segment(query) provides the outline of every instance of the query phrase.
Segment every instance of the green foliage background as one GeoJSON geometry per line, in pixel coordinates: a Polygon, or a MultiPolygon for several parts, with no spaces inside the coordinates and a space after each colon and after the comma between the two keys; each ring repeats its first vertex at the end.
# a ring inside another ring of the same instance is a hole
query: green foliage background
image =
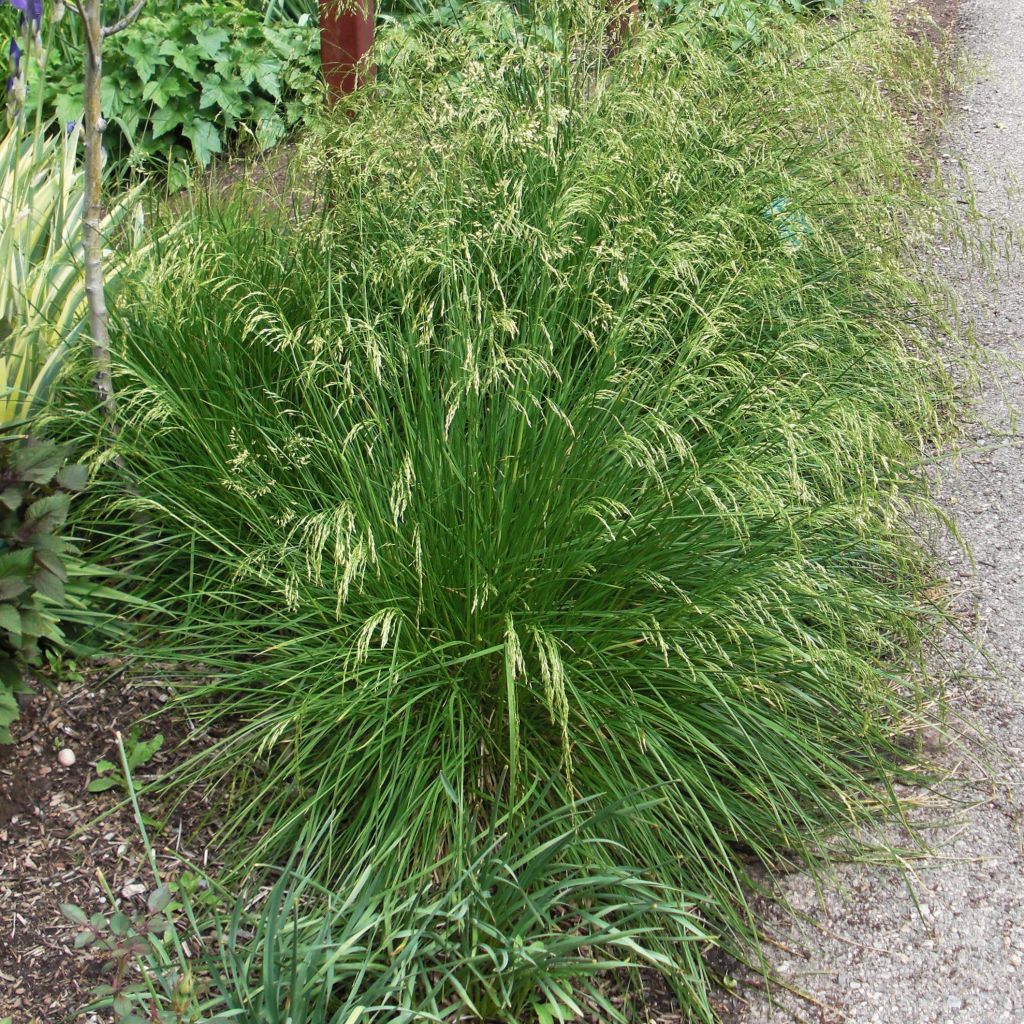
{"type": "MultiPolygon", "coordinates": [[[[105,142],[121,170],[165,171],[172,187],[183,183],[192,162],[206,168],[213,156],[244,140],[261,150],[273,146],[321,100],[317,22],[308,18],[267,20],[262,5],[237,0],[206,0],[182,3],[150,0],[141,18],[127,30],[105,41],[103,111],[110,125],[105,142]]],[[[42,80],[44,111],[64,123],[81,120],[83,39],[74,12],[69,11],[58,27],[42,80]]],[[[17,24],[13,11],[0,7],[0,27],[17,24]]],[[[108,22],[123,12],[124,4],[108,4],[108,22]]],[[[34,89],[41,76],[30,77],[34,89]]]]}

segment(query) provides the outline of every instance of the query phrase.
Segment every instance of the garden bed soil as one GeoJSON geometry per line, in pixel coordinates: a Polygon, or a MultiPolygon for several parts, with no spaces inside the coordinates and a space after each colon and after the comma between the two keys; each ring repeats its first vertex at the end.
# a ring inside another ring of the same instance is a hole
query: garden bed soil
{"type": "MultiPolygon", "coordinates": [[[[77,904],[87,912],[111,912],[100,881],[100,874],[124,909],[145,910],[146,895],[154,888],[132,811],[120,788],[99,795],[87,791],[100,759],[116,760],[115,734],[160,710],[162,699],[157,690],[125,687],[117,666],[106,666],[100,674],[52,688],[37,686],[37,695],[25,702],[21,719],[13,725],[17,743],[0,749],[0,1021],[9,1016],[14,1024],[58,1024],[92,1017],[78,1015],[100,978],[88,955],[73,949],[75,929],[61,914],[61,903],[77,904]],[[56,756],[63,747],[73,751],[77,760],[65,768],[56,756]]],[[[168,821],[161,835],[152,836],[161,867],[176,872],[178,854],[202,862],[208,851],[196,845],[197,808],[193,805],[168,821]]],[[[162,731],[166,745],[138,772],[140,783],[163,772],[187,731],[164,716],[160,722],[142,724],[143,738],[162,731]]]]}
{"type": "Polygon", "coordinates": [[[925,38],[937,45],[945,42],[956,25],[962,0],[914,0],[912,7],[917,9],[917,14],[908,25],[909,33],[916,38],[925,38]],[[921,18],[922,13],[927,17],[921,18]]]}

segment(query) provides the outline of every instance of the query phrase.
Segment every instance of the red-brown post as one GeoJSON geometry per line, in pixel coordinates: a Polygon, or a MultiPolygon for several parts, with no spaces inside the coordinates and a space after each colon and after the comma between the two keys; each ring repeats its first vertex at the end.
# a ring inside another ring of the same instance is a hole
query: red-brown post
{"type": "Polygon", "coordinates": [[[614,58],[621,50],[630,32],[639,18],[639,0],[611,0],[608,6],[609,11],[613,12],[613,16],[610,20],[606,30],[607,43],[605,51],[608,58],[614,58]]]}
{"type": "Polygon", "coordinates": [[[330,95],[335,98],[344,93],[350,93],[372,78],[375,70],[368,58],[374,42],[374,0],[320,0],[321,62],[330,95]]]}

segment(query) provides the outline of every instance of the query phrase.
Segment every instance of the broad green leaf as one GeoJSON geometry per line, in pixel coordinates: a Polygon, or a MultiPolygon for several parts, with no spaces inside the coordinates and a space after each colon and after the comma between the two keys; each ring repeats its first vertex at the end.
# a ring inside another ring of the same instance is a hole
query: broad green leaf
{"type": "Polygon", "coordinates": [[[177,104],[169,104],[161,109],[157,110],[151,121],[151,134],[153,138],[158,138],[169,132],[179,130],[183,125],[182,115],[177,104]]]}
{"type": "Polygon", "coordinates": [[[18,509],[21,505],[24,497],[24,492],[22,488],[15,486],[9,486],[0,495],[0,502],[9,509],[13,511],[18,509]]]}
{"type": "Polygon", "coordinates": [[[4,697],[4,686],[9,693],[27,692],[28,688],[24,685],[24,674],[21,666],[11,657],[0,654],[0,700],[4,697]]]}
{"type": "Polygon", "coordinates": [[[15,721],[20,717],[20,708],[15,697],[4,689],[0,689],[0,726],[6,727],[15,721]]]}
{"type": "Polygon", "coordinates": [[[287,129],[281,117],[276,114],[272,116],[263,118],[259,121],[256,133],[257,142],[261,150],[267,150],[278,144],[284,136],[287,129]]]}
{"type": "Polygon", "coordinates": [[[197,29],[197,45],[202,52],[209,60],[214,61],[220,57],[223,47],[230,40],[230,35],[226,30],[215,27],[207,26],[197,29]]]}
{"type": "Polygon", "coordinates": [[[119,88],[113,77],[108,76],[103,79],[101,86],[101,103],[104,115],[109,119],[120,115],[125,106],[125,92],[119,88]]]}
{"type": "Polygon", "coordinates": [[[147,51],[143,51],[134,57],[132,64],[141,82],[146,83],[152,78],[158,67],[162,66],[163,62],[159,60],[157,56],[147,51]]]}
{"type": "Polygon", "coordinates": [[[32,584],[37,592],[45,598],[57,604],[63,604],[66,598],[64,582],[48,570],[43,569],[32,578],[32,584]]]}
{"type": "Polygon", "coordinates": [[[63,488],[74,491],[83,491],[88,483],[88,467],[80,464],[73,464],[63,467],[58,473],[56,479],[58,484],[63,488]]]}
{"type": "Polygon", "coordinates": [[[230,79],[226,80],[215,74],[211,74],[204,79],[199,105],[200,109],[206,109],[212,106],[216,107],[222,112],[237,118],[245,114],[245,108],[238,91],[237,82],[230,79]]]}
{"type": "Polygon", "coordinates": [[[110,921],[110,929],[113,934],[119,936],[127,936],[132,929],[132,923],[130,918],[123,913],[115,913],[110,921]]]}
{"type": "Polygon", "coordinates": [[[0,554],[0,579],[8,577],[26,577],[32,573],[34,563],[32,550],[27,548],[0,554]]]}
{"type": "Polygon", "coordinates": [[[55,533],[64,525],[70,505],[69,495],[62,493],[56,493],[37,500],[29,507],[25,515],[25,521],[26,527],[31,527],[34,533],[55,533]]]}
{"type": "Polygon", "coordinates": [[[9,604],[0,604],[0,628],[16,636],[22,635],[22,623],[21,616],[18,610],[9,604]]]}
{"type": "Polygon", "coordinates": [[[163,108],[173,96],[171,80],[166,76],[148,82],[143,91],[142,98],[144,102],[153,104],[158,108],[163,108]]]}
{"type": "Polygon", "coordinates": [[[14,469],[22,479],[35,483],[46,484],[52,480],[61,467],[64,460],[64,452],[51,442],[30,442],[17,447],[14,457],[14,469]]]}
{"type": "Polygon", "coordinates": [[[200,74],[200,62],[204,56],[200,48],[193,45],[189,45],[176,52],[172,60],[174,66],[185,73],[192,79],[197,79],[200,74]]]}
{"type": "Polygon", "coordinates": [[[215,125],[211,122],[202,118],[196,118],[183,132],[192,144],[193,150],[197,160],[204,168],[208,166],[213,155],[220,153],[222,149],[219,133],[215,125]]]}
{"type": "Polygon", "coordinates": [[[160,886],[151,893],[147,901],[147,905],[148,909],[151,914],[157,914],[165,910],[171,901],[172,895],[169,886],[165,884],[160,886]]]}
{"type": "Polygon", "coordinates": [[[147,741],[140,741],[133,744],[127,754],[127,758],[130,770],[146,764],[163,746],[164,738],[162,734],[159,734],[147,741]]]}
{"type": "Polygon", "coordinates": [[[91,793],[97,794],[105,792],[117,787],[120,783],[118,779],[109,777],[96,778],[89,782],[86,789],[91,793]]]}
{"type": "Polygon", "coordinates": [[[44,638],[59,642],[64,638],[63,633],[60,629],[54,616],[44,613],[36,608],[28,608],[21,611],[22,634],[26,638],[44,638]]]}
{"type": "Polygon", "coordinates": [[[35,549],[34,554],[34,558],[35,562],[46,569],[63,582],[67,582],[68,578],[68,572],[63,560],[56,554],[51,551],[35,549]]]}
{"type": "Polygon", "coordinates": [[[238,72],[243,84],[248,85],[255,81],[262,89],[276,99],[281,99],[280,79],[281,67],[280,61],[254,51],[243,56],[238,65],[238,72]]]}
{"type": "Polygon", "coordinates": [[[168,37],[159,43],[158,52],[161,56],[171,57],[172,59],[182,53],[184,49],[178,38],[168,37]]]}
{"type": "Polygon", "coordinates": [[[74,923],[83,925],[88,923],[88,918],[85,912],[78,906],[70,904],[62,904],[60,907],[61,912],[66,918],[74,923]]]}

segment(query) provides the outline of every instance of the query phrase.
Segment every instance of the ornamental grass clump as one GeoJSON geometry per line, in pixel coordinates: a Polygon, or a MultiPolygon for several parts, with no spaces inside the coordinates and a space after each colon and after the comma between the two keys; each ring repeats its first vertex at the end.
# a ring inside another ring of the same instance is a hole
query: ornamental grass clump
{"type": "MultiPolygon", "coordinates": [[[[907,56],[880,14],[857,11],[871,37],[838,23],[784,23],[751,48],[694,21],[652,26],[606,66],[601,35],[585,28],[487,45],[458,30],[392,62],[377,88],[305,143],[300,176],[310,192],[292,210],[248,194],[208,202],[167,242],[119,316],[120,449],[135,478],[135,493],[92,508],[109,557],[127,559],[143,598],[163,608],[138,650],[166,672],[191,718],[217,737],[174,781],[217,786],[232,802],[225,829],[239,867],[286,862],[308,827],[320,837],[306,859],[312,876],[327,883],[366,861],[390,885],[443,858],[454,876],[469,864],[481,823],[543,782],[553,804],[635,799],[636,813],[602,819],[608,842],[581,846],[597,867],[636,863],[688,905],[694,926],[735,947],[754,932],[742,893],[749,863],[812,863],[853,839],[866,814],[896,808],[891,785],[914,774],[901,764],[895,733],[923,698],[911,670],[930,619],[928,563],[907,522],[927,515],[919,462],[950,390],[925,340],[940,322],[933,293],[906,270],[907,210],[924,196],[909,168],[907,130],[876,83],[907,56]]],[[[674,913],[649,909],[677,966],[665,973],[696,1017],[711,1017],[701,963],[674,913]]]]}

